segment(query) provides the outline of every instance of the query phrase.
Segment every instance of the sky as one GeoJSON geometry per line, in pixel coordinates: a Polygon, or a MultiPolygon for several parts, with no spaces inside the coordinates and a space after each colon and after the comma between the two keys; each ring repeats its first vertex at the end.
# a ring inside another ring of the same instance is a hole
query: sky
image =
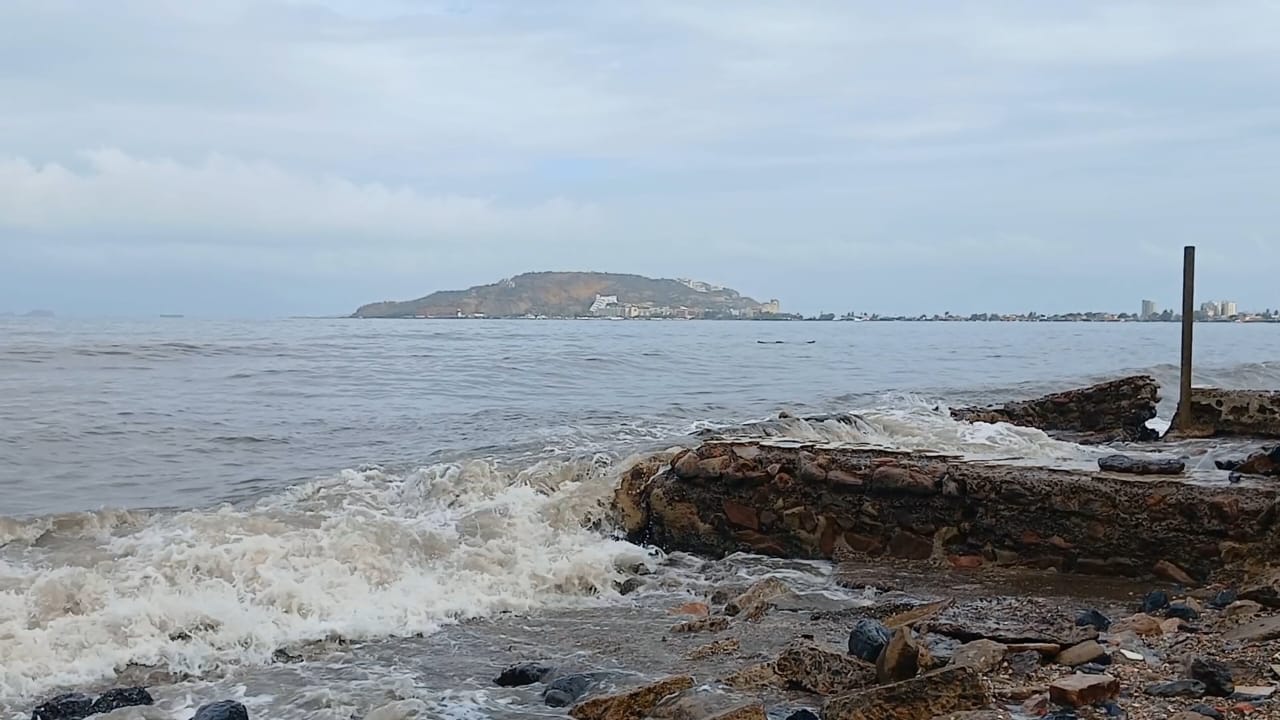
{"type": "Polygon", "coordinates": [[[0,312],[44,308],[70,315],[186,314],[223,317],[346,314],[360,304],[479,284],[533,270],[593,270],[703,279],[800,312],[1138,311],[1144,297],[1166,307],[1179,303],[1182,245],[1198,245],[1197,299],[1235,299],[1243,310],[1280,304],[1280,0],[1029,3],[727,0],[113,0],[6,0],[0,4],[0,312]]]}

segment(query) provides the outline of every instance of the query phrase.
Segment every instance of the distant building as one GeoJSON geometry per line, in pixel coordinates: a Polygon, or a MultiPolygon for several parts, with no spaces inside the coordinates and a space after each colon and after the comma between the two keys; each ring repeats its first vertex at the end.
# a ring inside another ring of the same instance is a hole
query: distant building
{"type": "Polygon", "coordinates": [[[779,301],[776,299],[772,299],[768,302],[763,304],[759,307],[760,314],[775,315],[781,314],[780,305],[779,301]]]}
{"type": "Polygon", "coordinates": [[[1220,305],[1220,316],[1228,318],[1238,316],[1238,312],[1237,303],[1233,301],[1223,301],[1220,305]]]}
{"type": "Polygon", "coordinates": [[[1159,311],[1154,301],[1148,300],[1143,300],[1141,304],[1141,312],[1139,316],[1141,320],[1148,320],[1159,314],[1159,311]]]}
{"type": "Polygon", "coordinates": [[[1207,320],[1219,316],[1219,308],[1217,303],[1211,302],[1206,302],[1201,304],[1200,312],[1207,320]]]}
{"type": "Polygon", "coordinates": [[[603,296],[597,295],[588,311],[594,314],[599,313],[609,307],[619,304],[617,296],[603,296]]]}

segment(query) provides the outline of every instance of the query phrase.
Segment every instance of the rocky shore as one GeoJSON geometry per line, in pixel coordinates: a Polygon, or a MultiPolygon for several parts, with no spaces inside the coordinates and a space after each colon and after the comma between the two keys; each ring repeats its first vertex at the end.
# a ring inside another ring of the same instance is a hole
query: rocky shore
{"type": "MultiPolygon", "coordinates": [[[[578,720],[990,720],[1104,718],[1163,719],[1280,718],[1280,509],[1280,450],[1265,447],[1250,456],[1217,463],[1219,476],[1191,480],[1181,457],[1134,454],[1132,443],[1151,443],[1159,436],[1147,427],[1159,396],[1153,379],[1138,377],[997,407],[953,410],[963,421],[1021,423],[1081,442],[1126,444],[1089,471],[793,440],[780,431],[792,417],[707,435],[697,447],[650,456],[624,472],[613,501],[618,525],[630,540],[671,553],[692,553],[711,565],[737,553],[821,564],[830,571],[831,587],[821,592],[798,589],[781,574],[693,590],[657,609],[638,600],[624,640],[582,627],[569,647],[513,658],[476,682],[512,693],[515,716],[565,714],[578,720]]],[[[51,698],[34,708],[31,720],[157,719],[148,689],[125,686],[93,696],[76,693],[51,698]]],[[[365,720],[401,720],[428,716],[421,702],[401,700],[365,712],[365,720]]],[[[247,720],[250,712],[236,700],[202,704],[193,720],[247,720]]],[[[627,597],[662,597],[654,577],[637,571],[617,588],[627,597]]],[[[824,418],[856,429],[863,420],[843,414],[824,418]]],[[[1252,426],[1217,423],[1213,433],[1233,433],[1252,426]]]]}

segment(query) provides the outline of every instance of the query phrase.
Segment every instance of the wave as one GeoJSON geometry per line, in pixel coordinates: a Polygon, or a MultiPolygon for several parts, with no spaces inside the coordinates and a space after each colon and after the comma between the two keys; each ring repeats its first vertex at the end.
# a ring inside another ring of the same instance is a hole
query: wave
{"type": "Polygon", "coordinates": [[[432,633],[445,623],[503,612],[608,599],[628,566],[657,563],[650,552],[602,533],[619,465],[601,457],[574,461],[546,461],[521,470],[507,470],[493,462],[476,461],[431,466],[400,475],[378,469],[345,471],[331,478],[301,485],[248,506],[145,515],[113,511],[0,523],[0,631],[0,697],[29,698],[60,688],[109,680],[129,666],[157,667],[172,673],[200,675],[237,665],[267,663],[282,646],[335,638],[356,640],[432,633]]]}

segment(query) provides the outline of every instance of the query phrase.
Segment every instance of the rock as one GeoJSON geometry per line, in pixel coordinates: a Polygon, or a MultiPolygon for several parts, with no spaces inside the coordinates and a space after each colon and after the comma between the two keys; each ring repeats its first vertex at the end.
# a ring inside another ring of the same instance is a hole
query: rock
{"type": "Polygon", "coordinates": [[[718,640],[696,648],[685,655],[685,660],[695,661],[718,655],[728,654],[740,650],[740,641],[736,638],[728,638],[726,639],[718,640]]]}
{"type": "Polygon", "coordinates": [[[1250,585],[1243,588],[1240,593],[1240,599],[1254,601],[1266,607],[1274,609],[1280,609],[1280,568],[1271,571],[1267,576],[1260,578],[1250,585]]]}
{"type": "Polygon", "coordinates": [[[680,634],[708,632],[712,633],[725,631],[729,626],[729,618],[721,616],[713,616],[684,622],[673,625],[669,632],[680,634]]]}
{"type": "Polygon", "coordinates": [[[1208,607],[1219,610],[1223,610],[1238,601],[1239,595],[1237,591],[1233,589],[1226,589],[1215,594],[1213,598],[1208,601],[1208,607]]]}
{"type": "Polygon", "coordinates": [[[1160,623],[1161,633],[1164,635],[1173,635],[1180,631],[1184,622],[1184,621],[1178,618],[1169,618],[1160,623]]]}
{"type": "Polygon", "coordinates": [[[196,712],[191,720],[248,720],[249,716],[246,707],[239,702],[227,700],[202,705],[196,712]]]}
{"type": "Polygon", "coordinates": [[[1041,655],[1033,651],[1025,651],[1008,655],[1007,660],[1015,678],[1020,679],[1024,679],[1034,674],[1039,669],[1041,661],[1041,655]]]}
{"type": "MultiPolygon", "coordinates": [[[[999,667],[1006,654],[1006,645],[989,640],[979,639],[965,644],[956,649],[952,656],[951,664],[971,667],[976,671],[983,674],[989,673],[999,667]]],[[[1039,665],[1039,654],[1031,653],[1035,658],[1035,664],[1039,665]]]]}
{"type": "Polygon", "coordinates": [[[1107,657],[1107,651],[1098,641],[1087,641],[1062,651],[1055,659],[1058,664],[1070,667],[1074,667],[1097,661],[1107,657]]]}
{"type": "Polygon", "coordinates": [[[1139,636],[1147,637],[1161,635],[1160,620],[1143,613],[1116,621],[1111,628],[1111,633],[1116,634],[1131,632],[1139,636]]]}
{"type": "Polygon", "coordinates": [[[1076,667],[1075,669],[1077,673],[1084,674],[1098,675],[1107,673],[1107,668],[1099,663],[1093,662],[1076,667]]]}
{"type": "Polygon", "coordinates": [[[897,613],[884,619],[883,623],[888,629],[893,630],[905,626],[911,626],[935,616],[953,604],[953,598],[948,598],[943,600],[918,606],[902,612],[897,613]]]}
{"type": "Polygon", "coordinates": [[[1177,697],[1200,698],[1205,696],[1207,689],[1203,683],[1197,680],[1186,679],[1159,683],[1147,686],[1144,691],[1148,695],[1156,697],[1171,698],[1177,697]]]}
{"type": "Polygon", "coordinates": [[[1189,666],[1189,676],[1193,679],[1202,682],[1205,686],[1207,695],[1219,697],[1229,697],[1235,690],[1232,672],[1226,664],[1212,658],[1196,657],[1189,666]]]}
{"type": "Polygon", "coordinates": [[[1246,623],[1224,633],[1222,639],[1229,642],[1252,643],[1262,643],[1280,639],[1280,616],[1271,616],[1246,623]]]}
{"type": "Polygon", "coordinates": [[[876,661],[876,673],[878,682],[885,684],[906,680],[916,676],[920,668],[920,649],[910,628],[902,627],[895,631],[876,661]]]}
{"type": "Polygon", "coordinates": [[[1242,474],[1280,476],[1280,445],[1255,452],[1242,461],[1220,461],[1214,462],[1218,469],[1234,471],[1242,474]]]}
{"type": "Polygon", "coordinates": [[[1118,440],[1141,441],[1158,439],[1158,433],[1146,426],[1147,421],[1155,417],[1159,394],[1159,383],[1150,376],[1134,376],[1079,389],[1054,394],[1032,400],[1008,403],[999,407],[954,409],[950,412],[954,418],[961,421],[994,423],[1002,422],[1045,430],[1072,433],[1081,441],[1103,442],[1118,440]]]}
{"type": "Polygon", "coordinates": [[[696,617],[705,617],[710,615],[710,608],[706,603],[700,602],[687,602],[670,609],[668,613],[674,615],[688,615],[696,617]]]}
{"type": "Polygon", "coordinates": [[[1166,560],[1162,560],[1157,562],[1153,569],[1154,574],[1171,582],[1184,586],[1192,586],[1196,584],[1194,580],[1187,572],[1177,565],[1166,560]]]}
{"type": "Polygon", "coordinates": [[[108,691],[97,698],[92,705],[91,714],[105,714],[121,708],[130,707],[149,706],[154,704],[154,699],[146,689],[141,687],[119,688],[108,691]]]}
{"type": "Polygon", "coordinates": [[[721,679],[722,683],[729,687],[741,690],[758,690],[768,688],[782,689],[786,683],[776,671],[774,663],[768,662],[745,667],[721,679]]]}
{"type": "Polygon", "coordinates": [[[1120,685],[1117,679],[1108,675],[1092,675],[1076,674],[1057,679],[1050,684],[1049,689],[1050,699],[1057,704],[1073,707],[1081,707],[1098,705],[1119,695],[1120,685]]]}
{"type": "Polygon", "coordinates": [[[1167,592],[1160,590],[1153,590],[1144,597],[1141,608],[1141,612],[1149,615],[1168,607],[1170,601],[1167,592]]]}
{"type": "Polygon", "coordinates": [[[885,625],[877,620],[869,618],[862,618],[855,623],[849,637],[848,646],[849,654],[862,660],[873,663],[877,660],[880,654],[891,639],[891,632],[885,625]]]}
{"type": "Polygon", "coordinates": [[[680,693],[669,697],[659,702],[657,706],[648,711],[645,717],[654,720],[768,720],[761,702],[743,703],[730,694],[696,692],[690,693],[680,693]]]}
{"type": "Polygon", "coordinates": [[[595,682],[595,677],[581,673],[557,678],[550,683],[543,691],[542,696],[545,704],[550,707],[567,707],[582,697],[595,682]]]}
{"type": "Polygon", "coordinates": [[[1175,475],[1183,473],[1185,469],[1185,462],[1177,458],[1140,458],[1119,454],[1113,454],[1101,458],[1097,461],[1100,470],[1110,472],[1144,475],[1175,475]]]}
{"type": "Polygon", "coordinates": [[[938,671],[919,676],[906,681],[848,693],[827,700],[822,709],[821,716],[824,720],[930,720],[937,715],[983,708],[990,704],[991,698],[983,678],[971,668],[964,666],[951,666],[938,671]]]}
{"type": "Polygon", "coordinates": [[[1076,618],[1076,625],[1080,627],[1092,627],[1102,632],[1107,631],[1110,627],[1112,621],[1096,609],[1088,609],[1080,612],[1076,618]]]}
{"type": "Polygon", "coordinates": [[[786,717],[786,720],[820,720],[818,715],[812,711],[807,709],[801,709],[792,713],[786,717]]]}
{"type": "Polygon", "coordinates": [[[718,713],[690,718],[688,720],[769,720],[762,702],[754,702],[728,709],[718,713]]]}
{"type": "Polygon", "coordinates": [[[414,698],[387,703],[376,708],[365,714],[362,720],[406,720],[429,717],[426,703],[419,699],[414,698]]]}
{"type": "Polygon", "coordinates": [[[541,682],[553,672],[553,668],[544,664],[533,662],[526,662],[509,667],[503,670],[493,682],[500,687],[517,687],[530,685],[541,682]]]}
{"type": "Polygon", "coordinates": [[[1277,688],[1274,686],[1235,686],[1234,698],[1252,701],[1265,701],[1271,698],[1276,692],[1277,688]]]}
{"type": "Polygon", "coordinates": [[[94,699],[82,693],[69,693],[54,697],[33,709],[32,720],[81,720],[93,713],[94,699]]]}
{"type": "Polygon", "coordinates": [[[789,684],[820,695],[833,695],[871,683],[875,680],[875,669],[857,659],[822,646],[810,640],[801,639],[793,642],[783,649],[773,663],[773,671],[789,684]]]}
{"type": "Polygon", "coordinates": [[[633,594],[643,588],[647,584],[643,579],[636,577],[630,577],[625,580],[616,586],[619,594],[625,596],[633,594]]]}
{"type": "Polygon", "coordinates": [[[1165,609],[1165,616],[1169,618],[1176,618],[1181,620],[1192,621],[1197,620],[1200,616],[1200,612],[1186,602],[1178,602],[1171,605],[1165,609]]]}
{"type": "Polygon", "coordinates": [[[1182,711],[1169,716],[1168,715],[1168,720],[1207,720],[1207,716],[1191,711],[1182,711]]]}
{"type": "Polygon", "coordinates": [[[1196,713],[1212,720],[1225,720],[1221,712],[1211,706],[1204,704],[1197,704],[1189,708],[1190,712],[1196,713]]]}
{"type": "Polygon", "coordinates": [[[769,602],[792,592],[790,587],[783,581],[775,577],[769,577],[755,583],[746,591],[732,600],[726,605],[725,614],[732,616],[769,602]]]}
{"type": "Polygon", "coordinates": [[[1245,617],[1257,614],[1263,609],[1261,604],[1250,600],[1237,600],[1226,607],[1223,611],[1224,617],[1229,618],[1245,617]]]}
{"type": "Polygon", "coordinates": [[[692,688],[694,684],[692,677],[686,676],[673,676],[636,689],[616,694],[591,698],[576,705],[569,710],[569,715],[577,720],[642,720],[662,700],[672,695],[692,688]]]}
{"type": "Polygon", "coordinates": [[[1050,700],[1047,692],[1036,694],[1025,700],[1022,704],[1020,709],[1023,714],[1033,717],[1040,717],[1046,714],[1050,706],[1050,700]]]}

